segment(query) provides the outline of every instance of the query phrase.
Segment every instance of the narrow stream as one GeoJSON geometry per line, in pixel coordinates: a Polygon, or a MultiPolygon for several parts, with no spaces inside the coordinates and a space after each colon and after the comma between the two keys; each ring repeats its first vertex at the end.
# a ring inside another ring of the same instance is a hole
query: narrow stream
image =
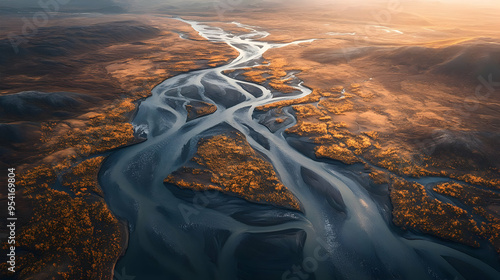
{"type": "Polygon", "coordinates": [[[129,222],[130,234],[129,247],[117,264],[116,271],[142,279],[326,279],[467,279],[460,274],[462,268],[480,273],[480,279],[500,279],[496,255],[423,236],[404,237],[390,223],[390,210],[380,205],[358,181],[337,169],[341,167],[313,160],[290,146],[284,137],[284,129],[294,124],[289,123],[273,132],[258,122],[254,113],[255,107],[280,100],[303,97],[311,92],[299,82],[296,87],[299,94],[273,96],[271,91],[260,85],[228,77],[222,72],[260,65],[263,53],[270,49],[284,47],[288,45],[318,43],[313,40],[299,41],[288,44],[267,43],[262,41],[268,33],[237,23],[248,30],[247,34],[235,35],[205,24],[179,19],[190,25],[203,37],[213,42],[224,42],[238,51],[240,55],[226,66],[190,72],[167,79],[153,90],[152,95],[141,103],[133,124],[147,133],[147,141],[114,152],[105,162],[100,174],[100,183],[106,195],[106,201],[115,215],[129,222]],[[198,193],[163,184],[163,180],[171,173],[186,164],[196,152],[196,144],[200,138],[218,134],[230,129],[237,130],[245,136],[252,147],[271,162],[285,186],[299,199],[304,209],[303,213],[255,203],[218,193],[198,193]],[[218,109],[215,113],[187,122],[187,113],[184,106],[190,101],[203,101],[216,104],[218,109]]]}

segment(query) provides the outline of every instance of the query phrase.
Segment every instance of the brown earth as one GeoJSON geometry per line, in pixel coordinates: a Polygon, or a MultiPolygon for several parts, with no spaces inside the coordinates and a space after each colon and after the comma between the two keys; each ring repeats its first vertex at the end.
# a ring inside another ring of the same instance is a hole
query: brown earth
{"type": "MultiPolygon", "coordinates": [[[[364,6],[338,2],[323,6],[275,7],[268,9],[257,7],[251,12],[231,11],[224,13],[225,21],[236,21],[262,28],[272,34],[265,41],[288,42],[303,39],[318,39],[313,42],[268,51],[264,56],[266,66],[249,68],[240,78],[267,86],[277,94],[293,94],[290,80],[282,80],[288,73],[293,72],[314,92],[304,98],[267,104],[256,109],[261,112],[273,111],[277,123],[283,118],[282,109],[292,105],[298,124],[286,130],[287,135],[314,144],[314,158],[336,160],[348,164],[363,163],[374,183],[388,186],[393,206],[393,220],[396,225],[474,246],[481,240],[488,240],[496,250],[500,251],[497,230],[499,226],[498,200],[489,198],[500,189],[500,156],[498,148],[500,141],[500,100],[497,92],[500,88],[500,31],[496,28],[500,7],[487,9],[478,7],[432,3],[432,9],[426,1],[402,3],[400,9],[394,9],[386,3],[364,6]],[[450,179],[450,183],[433,186],[428,190],[423,186],[406,180],[422,176],[436,176],[450,179]],[[455,203],[443,202],[434,192],[457,198],[455,203]],[[483,203],[473,209],[471,197],[483,203]],[[456,179],[460,183],[452,183],[451,179],[456,179]]],[[[196,19],[202,19],[193,13],[185,13],[196,19]]]]}
{"type": "MultiPolygon", "coordinates": [[[[394,223],[399,226],[474,246],[486,239],[499,251],[499,216],[497,194],[500,187],[499,156],[500,107],[497,82],[500,78],[500,32],[497,27],[499,10],[433,3],[431,8],[422,1],[402,3],[401,10],[394,10],[385,3],[367,7],[337,2],[326,6],[281,7],[261,6],[227,11],[220,26],[226,27],[231,20],[257,26],[271,33],[265,40],[288,42],[301,39],[319,39],[314,42],[269,51],[264,58],[271,65],[246,71],[243,78],[264,84],[283,94],[293,94],[289,82],[281,79],[292,70],[314,92],[307,98],[260,107],[260,111],[275,110],[278,124],[281,108],[292,105],[298,120],[297,125],[287,129],[287,137],[296,137],[314,144],[313,155],[319,160],[336,160],[348,164],[363,163],[374,183],[389,186],[394,223]],[[427,188],[408,179],[421,176],[438,176],[457,180],[427,188]],[[442,202],[437,194],[456,198],[456,203],[442,202]]],[[[20,17],[2,15],[2,28],[0,32],[0,95],[2,99],[0,118],[1,167],[14,166],[18,167],[18,216],[20,220],[19,242],[26,254],[20,257],[17,278],[36,279],[41,277],[110,279],[115,261],[124,249],[125,231],[103,202],[96,179],[101,153],[134,142],[133,130],[128,121],[136,106],[134,101],[147,96],[154,85],[176,73],[223,64],[237,55],[228,46],[204,41],[184,23],[163,16],[141,15],[108,15],[100,17],[57,17],[20,47],[20,54],[13,53],[6,35],[9,31],[19,32],[20,17]],[[3,97],[23,91],[38,91],[7,98],[3,97]],[[59,180],[62,190],[50,188],[59,180]],[[191,40],[178,38],[182,33],[191,40]],[[92,233],[100,230],[99,239],[92,233]]],[[[191,19],[222,21],[210,11],[178,11],[177,13],[191,19]]],[[[249,189],[231,192],[250,200],[259,201],[249,189]]],[[[206,174],[217,175],[217,169],[205,163],[206,174]]],[[[291,196],[287,204],[294,206],[291,196]]],[[[233,32],[243,32],[233,26],[233,32]]],[[[207,105],[208,114],[214,109],[207,105]]],[[[171,177],[173,183],[181,181],[171,177]]]]}
{"type": "MultiPolygon", "coordinates": [[[[16,262],[15,279],[111,279],[115,262],[126,248],[127,238],[126,227],[112,215],[104,201],[102,192],[97,182],[97,174],[104,157],[99,155],[112,149],[135,142],[132,125],[128,122],[136,107],[135,101],[148,96],[156,84],[178,73],[223,64],[237,55],[232,49],[224,45],[209,42],[198,36],[185,23],[165,17],[127,16],[106,16],[106,18],[78,18],[53,20],[51,25],[40,29],[36,37],[21,45],[19,54],[12,53],[8,41],[0,39],[1,59],[0,72],[2,76],[0,117],[2,126],[2,168],[15,167],[17,176],[16,215],[18,219],[17,248],[22,251],[16,262]],[[184,33],[188,39],[181,39],[178,33],[184,33]]],[[[200,107],[199,115],[214,112],[200,107]]],[[[2,193],[2,206],[7,202],[6,194],[2,193]]],[[[6,263],[2,262],[2,274],[7,272],[6,263]]],[[[19,26],[13,24],[10,28],[14,31],[19,26]]],[[[6,249],[7,243],[2,242],[2,248],[6,249]]]]}

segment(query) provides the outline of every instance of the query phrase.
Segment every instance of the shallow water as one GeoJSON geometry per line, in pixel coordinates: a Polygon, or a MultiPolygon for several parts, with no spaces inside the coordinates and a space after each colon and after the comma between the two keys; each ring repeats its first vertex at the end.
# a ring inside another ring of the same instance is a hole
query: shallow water
{"type": "MultiPolygon", "coordinates": [[[[348,167],[315,161],[291,147],[284,137],[283,130],[295,123],[292,114],[285,112],[289,121],[271,131],[260,122],[266,115],[254,113],[254,107],[280,100],[303,97],[311,92],[299,82],[296,86],[297,95],[275,95],[260,85],[234,79],[222,74],[226,70],[236,70],[259,64],[263,53],[272,48],[279,48],[290,44],[276,44],[263,42],[268,33],[237,23],[248,30],[247,34],[237,36],[201,23],[179,19],[189,24],[202,36],[212,41],[225,42],[240,53],[236,59],[224,66],[185,73],[166,80],[154,89],[151,96],[141,103],[132,125],[147,134],[147,141],[116,151],[106,160],[100,173],[100,183],[106,195],[106,201],[115,215],[129,222],[130,232],[129,247],[117,264],[116,271],[142,279],[418,279],[464,279],[463,268],[483,274],[480,279],[500,279],[495,254],[487,250],[471,249],[429,237],[403,233],[390,225],[390,210],[375,200],[359,180],[345,174],[348,167]],[[303,213],[248,202],[241,199],[214,192],[198,193],[163,184],[163,180],[171,173],[187,163],[196,151],[196,143],[200,138],[221,133],[233,128],[245,135],[251,146],[271,162],[285,186],[299,199],[304,209],[303,213]],[[217,104],[218,110],[213,114],[186,122],[187,114],[184,105],[193,99],[217,104]]],[[[313,40],[292,42],[296,44],[316,43],[313,40]]]]}

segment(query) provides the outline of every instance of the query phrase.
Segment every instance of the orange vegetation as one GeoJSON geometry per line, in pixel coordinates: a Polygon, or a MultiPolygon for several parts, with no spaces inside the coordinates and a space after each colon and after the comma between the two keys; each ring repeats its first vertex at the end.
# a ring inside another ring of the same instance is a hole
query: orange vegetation
{"type": "Polygon", "coordinates": [[[322,135],[327,133],[327,125],[324,123],[312,122],[302,121],[292,128],[286,130],[287,133],[291,133],[296,134],[302,136],[307,136],[322,135]]]}
{"type": "Polygon", "coordinates": [[[174,184],[183,188],[190,188],[196,190],[217,190],[227,194],[235,195],[253,202],[268,203],[300,211],[300,204],[290,191],[280,182],[271,164],[266,161],[251,148],[245,138],[238,131],[230,134],[219,135],[199,141],[197,153],[192,161],[200,166],[201,169],[183,168],[166,177],[165,182],[174,184]]]}
{"type": "Polygon", "coordinates": [[[394,206],[393,215],[393,220],[395,224],[405,229],[414,228],[421,230],[421,231],[455,241],[478,247],[479,245],[476,238],[481,231],[473,217],[463,209],[448,203],[445,203],[430,197],[424,187],[417,183],[413,183],[394,178],[394,181],[391,186],[391,200],[394,206]]]}
{"type": "Polygon", "coordinates": [[[216,105],[205,102],[197,101],[193,101],[191,102],[185,106],[188,114],[187,119],[188,121],[194,119],[207,115],[214,113],[217,109],[216,105]]]}
{"type": "Polygon", "coordinates": [[[333,144],[334,145],[326,146],[318,146],[315,150],[316,157],[321,158],[330,158],[332,159],[341,161],[347,164],[351,164],[359,162],[361,162],[353,153],[352,151],[342,146],[333,144]]]}
{"type": "Polygon", "coordinates": [[[479,217],[478,221],[481,232],[481,237],[482,237],[490,241],[490,242],[500,254],[500,222],[499,213],[494,211],[490,210],[490,206],[499,206],[500,199],[500,195],[494,192],[456,183],[442,183],[435,186],[432,190],[438,193],[455,198],[466,205],[473,208],[473,213],[479,217]]]}
{"type": "Polygon", "coordinates": [[[257,83],[262,84],[268,82],[268,85],[273,89],[282,93],[290,93],[296,90],[288,82],[292,79],[286,77],[289,71],[298,70],[291,68],[287,67],[286,59],[282,58],[274,58],[266,65],[262,65],[250,68],[243,69],[246,71],[242,74],[246,77],[246,80],[257,83]]]}
{"type": "Polygon", "coordinates": [[[389,183],[390,177],[389,179],[389,175],[385,172],[380,170],[373,170],[369,175],[370,179],[375,183],[378,184],[385,184],[389,183]]]}
{"type": "Polygon", "coordinates": [[[293,105],[299,104],[303,104],[319,102],[322,97],[326,97],[335,96],[331,92],[336,92],[339,97],[342,88],[338,88],[333,88],[329,90],[324,91],[319,89],[315,89],[308,95],[301,98],[286,100],[275,102],[265,105],[256,107],[257,110],[263,111],[267,111],[274,108],[281,108],[293,105]]]}
{"type": "Polygon", "coordinates": [[[56,190],[48,186],[55,182],[56,178],[53,169],[47,166],[41,165],[18,176],[17,185],[24,190],[23,197],[30,201],[33,213],[28,224],[18,231],[17,246],[28,253],[20,256],[16,264],[19,278],[24,279],[54,279],[110,279],[113,266],[121,252],[121,246],[123,242],[123,230],[116,219],[111,213],[102,198],[82,194],[94,190],[99,190],[96,180],[99,165],[103,158],[94,158],[86,161],[74,168],[63,180],[63,186],[70,187],[63,191],[56,190]]]}
{"type": "MultiPolygon", "coordinates": [[[[447,239],[478,247],[479,237],[490,241],[500,253],[500,221],[495,214],[486,210],[491,202],[474,207],[474,203],[492,195],[490,192],[472,192],[470,188],[465,189],[446,185],[436,186],[435,191],[462,199],[464,203],[474,208],[474,213],[470,213],[459,207],[430,197],[422,185],[408,182],[396,175],[419,177],[424,176],[437,176],[454,178],[470,183],[499,189],[500,181],[487,174],[489,171],[474,175],[461,173],[453,167],[453,162],[430,156],[404,145],[393,145],[375,131],[353,133],[345,123],[336,120],[339,115],[355,110],[359,100],[369,101],[374,95],[357,82],[344,87],[338,86],[329,89],[313,88],[312,93],[301,98],[276,102],[257,107],[256,109],[262,111],[276,110],[277,115],[282,107],[292,106],[297,120],[296,125],[287,129],[285,133],[309,138],[316,146],[314,150],[316,158],[327,158],[340,161],[347,164],[362,163],[367,164],[367,169],[371,169],[370,178],[376,184],[390,184],[394,223],[406,229],[415,229],[447,239]],[[369,167],[368,163],[384,168],[384,171],[369,167]],[[475,220],[472,214],[482,217],[481,220],[475,220]],[[469,197],[473,193],[477,196],[469,197]]],[[[250,72],[252,77],[256,76],[256,72],[250,72]]]]}
{"type": "MultiPolygon", "coordinates": [[[[379,142],[379,134],[373,131],[357,134],[351,133],[343,122],[334,122],[334,116],[353,109],[352,104],[348,99],[353,95],[346,94],[344,98],[339,99],[333,95],[326,95],[315,89],[309,96],[294,100],[278,102],[259,107],[260,111],[292,105],[297,118],[297,125],[287,129],[285,133],[308,137],[316,144],[315,151],[316,158],[327,158],[337,160],[347,164],[362,163],[367,161],[397,175],[424,176],[445,176],[457,178],[467,182],[490,187],[498,187],[498,180],[492,179],[487,179],[469,174],[462,175],[444,170],[446,163],[440,162],[436,159],[394,146],[383,147],[379,142]],[[423,160],[414,160],[420,156],[423,160]]],[[[478,235],[491,242],[496,249],[500,250],[500,240],[498,230],[500,226],[499,219],[489,213],[483,213],[481,209],[486,208],[487,204],[475,209],[476,215],[482,215],[487,222],[478,224],[469,213],[463,209],[448,203],[444,203],[429,196],[422,185],[407,182],[394,176],[391,191],[391,199],[394,207],[393,212],[395,224],[406,229],[412,228],[447,239],[478,247],[478,235]]],[[[384,171],[373,171],[369,176],[375,183],[380,184],[390,183],[389,174],[384,171]]],[[[487,197],[484,193],[478,197],[487,197]]],[[[355,92],[360,90],[354,87],[355,92]]]]}
{"type": "MultiPolygon", "coordinates": [[[[213,47],[214,44],[207,42],[199,45],[199,49],[189,53],[192,60],[186,61],[187,48],[169,48],[168,56],[162,51],[109,65],[106,69],[111,79],[116,79],[124,91],[125,97],[117,96],[115,101],[107,102],[76,118],[56,121],[48,120],[41,124],[42,135],[37,156],[44,159],[19,168],[25,170],[18,174],[18,186],[33,212],[28,215],[32,218],[18,233],[18,245],[26,252],[16,264],[16,275],[22,279],[111,279],[114,265],[122,251],[124,240],[124,229],[108,208],[102,197],[102,192],[97,182],[97,174],[104,157],[94,156],[135,141],[132,126],[128,121],[136,107],[135,100],[149,96],[153,87],[163,80],[180,72],[220,65],[237,56],[236,52],[227,46],[213,47]]],[[[195,110],[199,116],[215,111],[216,107],[209,103],[195,110]]],[[[154,40],[147,43],[158,47],[162,44],[154,40]]],[[[0,265],[3,273],[7,272],[5,263],[0,265]]]]}
{"type": "Polygon", "coordinates": [[[71,189],[72,192],[77,196],[88,196],[94,193],[101,196],[103,195],[102,191],[96,182],[97,182],[97,174],[99,170],[104,157],[101,156],[89,159],[88,159],[79,164],[75,166],[67,173],[63,175],[63,180],[62,185],[71,189]]]}

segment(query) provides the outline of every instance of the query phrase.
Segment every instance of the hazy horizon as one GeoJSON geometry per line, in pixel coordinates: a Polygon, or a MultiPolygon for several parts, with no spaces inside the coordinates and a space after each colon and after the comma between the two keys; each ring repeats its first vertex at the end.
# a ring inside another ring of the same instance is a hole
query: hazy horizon
{"type": "MultiPolygon", "coordinates": [[[[210,4],[211,3],[225,5],[230,5],[234,7],[238,6],[262,4],[278,4],[282,3],[288,5],[295,5],[306,4],[310,5],[317,4],[346,4],[350,3],[358,5],[361,4],[381,4],[394,2],[394,0],[370,0],[366,1],[356,0],[302,0],[294,0],[290,1],[278,0],[253,0],[249,1],[239,0],[183,0],[147,0],[143,1],[135,0],[88,0],[84,1],[78,0],[59,0],[62,6],[68,8],[91,9],[100,9],[112,6],[119,6],[128,10],[133,10],[171,5],[192,5],[198,3],[210,4]],[[67,2],[66,5],[62,3],[67,2]]],[[[493,6],[500,7],[500,2],[495,0],[477,0],[473,2],[462,0],[399,0],[400,4],[420,2],[456,4],[464,4],[478,6],[493,6]]],[[[5,0],[0,2],[0,7],[25,8],[38,8],[45,3],[49,3],[52,1],[36,0],[5,0]]]]}

